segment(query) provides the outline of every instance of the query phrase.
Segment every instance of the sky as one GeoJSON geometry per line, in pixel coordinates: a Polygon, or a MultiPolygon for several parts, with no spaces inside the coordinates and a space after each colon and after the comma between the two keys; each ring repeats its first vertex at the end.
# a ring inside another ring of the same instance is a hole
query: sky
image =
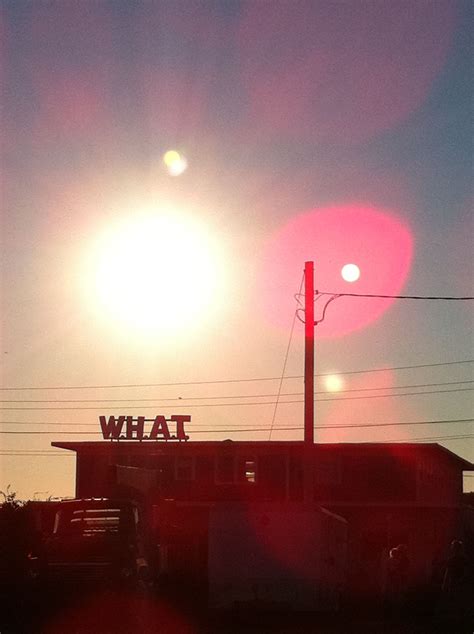
{"type": "MultiPolygon", "coordinates": [[[[472,3],[438,0],[340,2],[308,0],[222,0],[37,2],[18,0],[0,3],[1,154],[0,491],[10,486],[22,499],[74,495],[75,457],[51,447],[51,441],[100,440],[99,415],[191,415],[190,439],[302,440],[304,345],[300,292],[305,261],[314,261],[316,298],[315,391],[315,441],[324,442],[434,441],[474,462],[472,395],[474,347],[472,302],[342,297],[326,302],[337,293],[463,297],[474,295],[472,161],[472,3]],[[360,278],[349,283],[340,276],[344,264],[357,264],[360,278]]],[[[465,477],[465,490],[474,490],[474,477],[465,477]]]]}

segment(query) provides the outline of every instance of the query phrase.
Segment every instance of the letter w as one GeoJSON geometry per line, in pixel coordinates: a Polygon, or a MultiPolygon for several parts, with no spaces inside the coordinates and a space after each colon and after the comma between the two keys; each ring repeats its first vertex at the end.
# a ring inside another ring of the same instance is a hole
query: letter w
{"type": "Polygon", "coordinates": [[[103,437],[105,439],[119,439],[125,420],[125,416],[120,416],[117,418],[111,415],[106,422],[106,416],[100,416],[99,419],[103,437]]]}

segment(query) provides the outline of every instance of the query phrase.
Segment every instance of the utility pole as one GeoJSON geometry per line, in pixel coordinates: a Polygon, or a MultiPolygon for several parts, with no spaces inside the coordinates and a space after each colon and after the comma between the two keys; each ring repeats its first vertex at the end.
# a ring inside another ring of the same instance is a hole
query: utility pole
{"type": "Polygon", "coordinates": [[[314,453],[313,449],[314,439],[314,325],[314,263],[310,261],[305,263],[304,275],[305,281],[305,358],[304,381],[304,454],[303,493],[304,503],[308,508],[312,507],[314,500],[314,453]]]}
{"type": "Polygon", "coordinates": [[[305,263],[304,275],[305,281],[305,358],[304,383],[304,437],[305,445],[313,445],[314,441],[314,263],[310,261],[305,263]]]}

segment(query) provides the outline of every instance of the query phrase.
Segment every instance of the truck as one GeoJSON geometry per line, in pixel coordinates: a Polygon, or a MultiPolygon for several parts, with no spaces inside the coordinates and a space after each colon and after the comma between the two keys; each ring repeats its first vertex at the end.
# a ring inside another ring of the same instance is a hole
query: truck
{"type": "Polygon", "coordinates": [[[39,581],[50,583],[85,585],[97,583],[137,585],[149,578],[149,563],[147,555],[145,526],[143,519],[143,512],[139,504],[129,500],[102,498],[64,500],[57,503],[52,531],[45,539],[32,563],[35,567],[35,575],[39,581]]]}

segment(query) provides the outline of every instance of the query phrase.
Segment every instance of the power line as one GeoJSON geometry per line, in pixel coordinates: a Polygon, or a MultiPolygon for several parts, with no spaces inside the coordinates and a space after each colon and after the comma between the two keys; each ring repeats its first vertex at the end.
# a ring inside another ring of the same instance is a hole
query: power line
{"type": "MultiPolygon", "coordinates": [[[[98,425],[94,423],[74,421],[53,422],[47,421],[0,421],[0,424],[22,426],[38,425],[41,426],[45,425],[64,426],[85,426],[97,429],[98,425]]],[[[448,420],[422,421],[387,423],[390,424],[399,425],[445,423],[461,423],[470,422],[474,419],[449,419],[448,420]]],[[[369,427],[384,424],[386,423],[352,423],[348,427],[369,427]]],[[[224,431],[228,430],[228,423],[213,423],[213,429],[217,431],[224,431]],[[225,428],[222,430],[218,429],[221,427],[225,428]]],[[[240,427],[244,426],[248,427],[251,432],[255,427],[253,423],[240,423],[240,427]]],[[[336,425],[323,425],[319,426],[315,426],[315,429],[323,429],[336,427],[336,425]]],[[[188,422],[187,428],[191,425],[200,425],[203,423],[196,423],[188,422]]],[[[150,419],[145,419],[145,422],[151,422],[155,420],[152,418],[150,419]]],[[[193,433],[198,430],[192,430],[193,433]]],[[[296,425],[295,429],[299,428],[296,425]]]]}
{"type": "MultiPolygon", "coordinates": [[[[435,420],[423,420],[409,421],[358,423],[352,423],[337,425],[315,425],[314,429],[340,429],[368,427],[381,427],[393,425],[439,425],[447,423],[470,423],[474,421],[474,418],[453,418],[455,419],[435,420]]],[[[97,428],[97,423],[84,423],[73,421],[56,422],[44,421],[0,421],[4,425],[59,425],[61,426],[78,425],[97,428]]],[[[227,431],[229,427],[224,423],[215,423],[213,430],[220,431],[216,425],[225,427],[223,431],[227,431]]],[[[253,423],[241,423],[241,425],[248,425],[251,432],[255,428],[253,423]]],[[[298,425],[290,429],[299,429],[298,425]]],[[[148,423],[154,419],[146,419],[148,423]]],[[[89,433],[85,430],[84,434],[89,433]]],[[[186,425],[191,425],[191,422],[186,425]]],[[[55,433],[53,430],[51,433],[55,433]]]]}
{"type": "MultiPolygon", "coordinates": [[[[473,422],[474,418],[466,419],[437,420],[431,421],[395,422],[354,424],[330,425],[315,425],[314,429],[326,430],[337,429],[356,429],[395,426],[441,424],[448,424],[473,422]]],[[[193,430],[192,434],[215,433],[237,433],[260,432],[269,431],[269,427],[255,427],[243,429],[230,429],[218,430],[214,429],[204,430],[193,430]]],[[[37,431],[22,431],[0,430],[0,434],[27,435],[49,435],[57,433],[57,430],[37,431]]],[[[101,432],[76,431],[62,431],[58,433],[66,435],[102,435],[101,432]]],[[[302,426],[291,426],[281,427],[279,426],[274,429],[279,431],[302,430],[302,426]]]]}
{"type": "Polygon", "coordinates": [[[313,428],[322,430],[329,429],[340,429],[365,428],[395,426],[417,425],[430,424],[455,424],[473,422],[474,419],[453,419],[449,420],[416,421],[409,422],[405,421],[401,422],[366,423],[360,424],[324,425],[317,425],[313,428]]]}
{"type": "Polygon", "coordinates": [[[396,299],[419,300],[432,300],[455,301],[470,301],[474,300],[474,296],[429,296],[407,295],[394,295],[372,294],[344,293],[333,293],[316,291],[315,295],[319,295],[331,296],[336,299],[340,297],[350,297],[373,298],[396,299]]]}
{"type": "MultiPolygon", "coordinates": [[[[418,437],[412,438],[371,441],[353,441],[354,444],[370,442],[374,444],[401,443],[410,443],[430,441],[449,441],[473,438],[474,435],[463,435],[418,437]]],[[[24,456],[34,457],[41,456],[58,456],[62,457],[75,458],[76,454],[68,452],[41,450],[32,451],[24,450],[14,450],[8,451],[0,451],[0,456],[11,457],[24,456]]],[[[326,444],[345,444],[340,442],[336,442],[334,443],[323,443],[326,444]]],[[[464,474],[464,477],[474,477],[473,475],[464,474]]]]}
{"type": "MultiPolygon", "coordinates": [[[[199,381],[173,382],[153,383],[123,384],[93,385],[71,386],[44,386],[0,387],[0,391],[42,390],[73,390],[96,389],[132,388],[151,387],[161,387],[172,386],[220,384],[239,383],[280,380],[281,377],[254,377],[252,378],[199,381]]],[[[458,365],[474,363],[474,359],[423,364],[366,369],[338,372],[337,375],[343,375],[405,370],[437,367],[458,365]]],[[[297,379],[302,379],[303,375],[284,376],[284,380],[297,379]]],[[[317,373],[314,377],[323,377],[330,376],[335,373],[317,373]]]]}
{"type": "MultiPolygon", "coordinates": [[[[318,403],[324,402],[369,399],[395,397],[428,395],[472,391],[474,388],[456,388],[458,389],[440,390],[436,390],[420,392],[409,392],[393,394],[372,395],[364,396],[356,396],[339,398],[317,399],[318,403]]],[[[223,407],[251,406],[274,405],[278,401],[268,401],[264,402],[216,403],[178,405],[173,404],[173,408],[200,408],[223,407]]],[[[101,410],[104,406],[98,407],[81,406],[79,407],[1,407],[0,411],[58,411],[71,410],[75,411],[92,410],[101,410]]],[[[292,404],[305,402],[302,398],[297,400],[279,401],[279,404],[292,404]]],[[[134,409],[154,409],[157,405],[134,405],[134,409]]]]}
{"type": "Polygon", "coordinates": [[[0,456],[6,457],[11,456],[29,456],[30,458],[34,458],[37,456],[61,456],[64,458],[75,458],[76,456],[68,452],[62,451],[46,451],[48,450],[40,451],[39,450],[30,452],[26,451],[16,451],[8,452],[0,451],[0,456]]]}
{"type": "Polygon", "coordinates": [[[386,443],[390,443],[415,442],[438,441],[447,441],[460,440],[465,439],[474,438],[474,434],[469,434],[465,435],[440,436],[436,437],[423,437],[400,439],[393,439],[378,441],[374,442],[386,443]]]}
{"type": "MultiPolygon", "coordinates": [[[[357,374],[374,373],[379,372],[396,371],[427,368],[446,366],[461,365],[470,363],[474,363],[474,358],[469,360],[463,360],[447,362],[443,362],[424,364],[418,364],[402,366],[398,366],[377,368],[337,372],[338,375],[357,374]]],[[[332,376],[334,372],[329,373],[315,374],[315,377],[323,377],[332,376]]],[[[285,377],[288,378],[303,378],[303,375],[292,377],[285,377]]]]}
{"type": "MultiPolygon", "coordinates": [[[[278,392],[276,396],[276,401],[274,406],[269,435],[269,440],[271,440],[272,431],[274,426],[278,406],[281,395],[281,391],[285,373],[290,349],[294,331],[297,315],[298,317],[298,310],[295,310],[294,313],[288,342],[280,379],[278,387],[278,392]]],[[[301,293],[304,281],[304,272],[301,280],[299,289],[299,293],[301,293]]]]}
{"type": "MultiPolygon", "coordinates": [[[[172,401],[201,400],[210,400],[246,398],[268,398],[277,397],[277,403],[280,396],[300,396],[304,394],[303,392],[292,392],[290,393],[277,393],[238,395],[205,396],[171,397],[117,399],[110,398],[96,399],[43,399],[39,400],[33,399],[6,399],[0,400],[0,403],[122,403],[145,402],[172,401]]],[[[362,388],[354,388],[337,390],[337,393],[364,392],[368,392],[381,390],[404,389],[408,389],[432,387],[452,385],[473,384],[474,380],[462,380],[460,381],[454,381],[431,383],[402,385],[398,386],[385,386],[362,388]]],[[[317,390],[313,394],[328,394],[329,390],[317,390]]],[[[338,400],[335,396],[332,400],[338,400]]]]}

